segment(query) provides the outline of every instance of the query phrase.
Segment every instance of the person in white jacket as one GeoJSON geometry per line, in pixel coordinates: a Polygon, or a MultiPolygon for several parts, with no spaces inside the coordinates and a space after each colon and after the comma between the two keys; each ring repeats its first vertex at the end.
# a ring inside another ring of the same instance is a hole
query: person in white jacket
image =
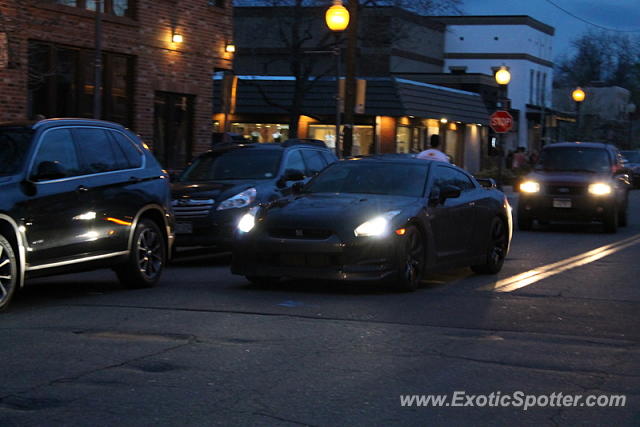
{"type": "Polygon", "coordinates": [[[439,135],[433,134],[430,139],[430,148],[421,152],[416,155],[416,158],[423,159],[441,161],[449,163],[449,159],[447,155],[441,151],[436,148],[440,145],[439,135]]]}

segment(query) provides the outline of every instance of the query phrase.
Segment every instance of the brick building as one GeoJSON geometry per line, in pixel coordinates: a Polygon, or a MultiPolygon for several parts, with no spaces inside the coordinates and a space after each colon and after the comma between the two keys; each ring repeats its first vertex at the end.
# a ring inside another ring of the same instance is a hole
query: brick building
{"type": "MultiPolygon", "coordinates": [[[[232,69],[232,56],[224,50],[226,45],[232,38],[232,6],[230,0],[103,0],[102,26],[102,118],[124,124],[140,134],[152,147],[159,160],[168,168],[181,168],[194,152],[204,151],[210,144],[213,89],[212,76],[216,70],[232,69]]],[[[96,32],[96,0],[0,0],[0,121],[29,119],[41,114],[47,117],[93,117],[96,32]]]]}

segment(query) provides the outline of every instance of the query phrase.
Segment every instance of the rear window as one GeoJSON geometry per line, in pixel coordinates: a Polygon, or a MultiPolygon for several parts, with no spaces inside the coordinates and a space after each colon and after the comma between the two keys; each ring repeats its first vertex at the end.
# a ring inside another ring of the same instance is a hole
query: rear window
{"type": "Polygon", "coordinates": [[[535,168],[536,170],[570,172],[576,172],[599,173],[611,171],[611,160],[608,152],[604,149],[596,148],[574,147],[558,147],[544,149],[535,168]]]}
{"type": "Polygon", "coordinates": [[[242,149],[235,149],[229,151],[214,153],[208,153],[197,158],[184,172],[180,178],[180,182],[223,180],[238,180],[273,179],[277,175],[283,151],[276,150],[242,149]]]}
{"type": "Polygon", "coordinates": [[[29,149],[34,131],[31,129],[20,127],[0,127],[0,176],[5,175],[11,175],[20,171],[25,161],[27,153],[29,149]]]}

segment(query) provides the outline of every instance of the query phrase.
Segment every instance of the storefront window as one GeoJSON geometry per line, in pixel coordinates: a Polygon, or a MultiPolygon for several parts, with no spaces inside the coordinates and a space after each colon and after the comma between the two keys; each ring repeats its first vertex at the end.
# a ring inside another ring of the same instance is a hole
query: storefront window
{"type": "Polygon", "coordinates": [[[288,139],[289,127],[287,124],[271,124],[239,123],[231,123],[231,132],[243,135],[248,141],[253,142],[265,143],[272,142],[282,142],[288,139]]]}
{"type": "MultiPolygon", "coordinates": [[[[355,155],[360,155],[371,154],[374,150],[374,126],[359,125],[354,127],[352,154],[355,155]]],[[[311,124],[309,127],[309,138],[323,140],[328,147],[335,149],[335,126],[329,125],[319,125],[311,124]]]]}

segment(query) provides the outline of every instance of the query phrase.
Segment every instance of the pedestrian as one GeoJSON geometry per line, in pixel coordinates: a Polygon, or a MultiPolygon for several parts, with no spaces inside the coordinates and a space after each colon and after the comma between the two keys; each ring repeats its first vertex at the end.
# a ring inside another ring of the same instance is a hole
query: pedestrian
{"type": "Polygon", "coordinates": [[[512,168],[515,169],[519,169],[527,165],[527,158],[524,147],[520,146],[516,151],[513,156],[512,168]]]}
{"type": "Polygon", "coordinates": [[[416,158],[440,161],[450,163],[449,158],[447,155],[438,149],[440,142],[439,135],[435,134],[430,137],[430,148],[421,152],[415,156],[416,158]]]}

